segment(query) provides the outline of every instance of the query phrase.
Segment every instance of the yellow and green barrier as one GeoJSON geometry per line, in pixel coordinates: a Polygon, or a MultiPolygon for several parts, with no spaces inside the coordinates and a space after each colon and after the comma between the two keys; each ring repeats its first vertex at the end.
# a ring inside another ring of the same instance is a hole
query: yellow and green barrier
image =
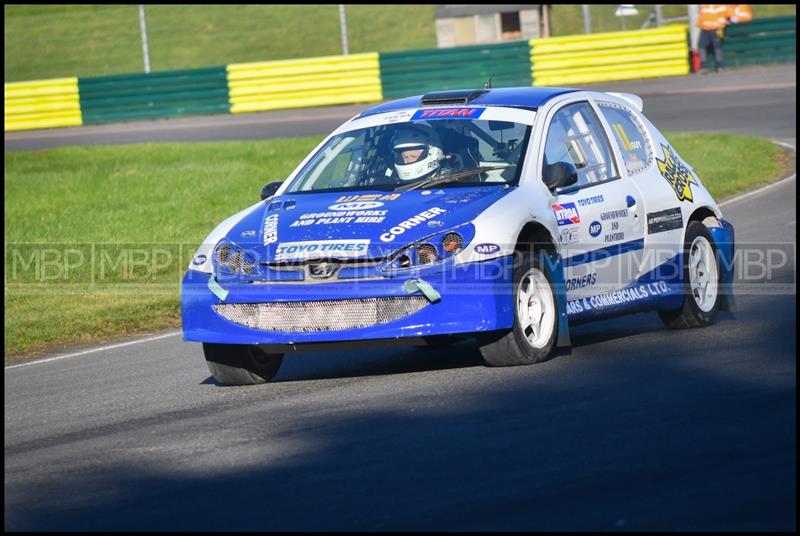
{"type": "Polygon", "coordinates": [[[79,78],[80,106],[83,113],[84,123],[88,124],[154,118],[217,113],[227,113],[230,108],[228,100],[228,85],[224,66],[200,69],[169,71],[100,77],[79,78]]]}
{"type": "Polygon", "coordinates": [[[796,61],[796,17],[791,16],[756,19],[748,23],[732,24],[725,29],[725,36],[723,42],[724,64],[728,67],[758,64],[785,63],[792,63],[796,61]]]}
{"type": "MultiPolygon", "coordinates": [[[[570,86],[596,82],[689,74],[689,51],[686,25],[671,25],[653,29],[571,36],[461,47],[382,53],[370,53],[238,64],[209,68],[101,77],[69,78],[5,84],[5,131],[34,129],[152,118],[215,113],[240,113],[328,105],[376,102],[440,89],[479,88],[491,77],[493,87],[524,86],[570,86]]],[[[796,17],[775,17],[729,27],[724,44],[728,65],[795,61],[796,17]]]]}
{"type": "Polygon", "coordinates": [[[491,77],[493,87],[531,86],[530,47],[524,40],[506,43],[475,45],[449,48],[416,50],[384,53],[380,53],[380,67],[384,98],[402,97],[449,88],[482,88],[491,77]]]}
{"type": "Polygon", "coordinates": [[[570,36],[530,40],[533,86],[559,86],[608,81],[682,75],[689,74],[689,55],[686,25],[672,25],[653,29],[570,36]]]}
{"type": "Polygon", "coordinates": [[[77,77],[10,83],[4,83],[4,131],[10,131],[73,126],[79,126],[83,124],[79,99],[78,82],[77,77]]]}
{"type": "Polygon", "coordinates": [[[363,102],[374,102],[383,100],[378,52],[343,56],[335,56],[227,65],[227,72],[231,113],[235,113],[363,102]]]}

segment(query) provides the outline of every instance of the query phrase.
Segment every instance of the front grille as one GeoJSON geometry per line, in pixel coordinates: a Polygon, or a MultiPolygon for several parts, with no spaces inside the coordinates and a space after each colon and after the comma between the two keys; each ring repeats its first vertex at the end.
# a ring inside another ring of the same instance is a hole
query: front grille
{"type": "Polygon", "coordinates": [[[284,332],[317,332],[345,330],[385,324],[412,314],[427,306],[428,300],[422,296],[400,297],[270,303],[243,303],[217,304],[213,306],[214,310],[224,318],[238,324],[265,331],[284,332]]]}

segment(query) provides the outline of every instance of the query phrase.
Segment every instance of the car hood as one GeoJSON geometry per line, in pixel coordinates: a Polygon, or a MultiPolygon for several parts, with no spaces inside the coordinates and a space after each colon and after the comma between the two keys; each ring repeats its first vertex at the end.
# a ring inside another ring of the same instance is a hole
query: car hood
{"type": "Polygon", "coordinates": [[[307,194],[274,196],[233,226],[226,238],[244,248],[256,257],[259,262],[289,262],[308,259],[377,259],[428,236],[469,222],[488,207],[513,189],[505,185],[474,187],[461,186],[419,191],[395,192],[369,191],[307,194]]]}

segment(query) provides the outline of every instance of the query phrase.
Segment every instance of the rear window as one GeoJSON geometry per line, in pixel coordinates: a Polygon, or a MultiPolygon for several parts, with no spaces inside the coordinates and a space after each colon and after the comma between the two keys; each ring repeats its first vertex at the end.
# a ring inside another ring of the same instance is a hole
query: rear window
{"type": "Polygon", "coordinates": [[[610,127],[619,147],[629,175],[638,173],[648,168],[653,160],[653,152],[648,141],[644,128],[636,117],[623,107],[613,103],[601,102],[598,105],[610,127]]]}

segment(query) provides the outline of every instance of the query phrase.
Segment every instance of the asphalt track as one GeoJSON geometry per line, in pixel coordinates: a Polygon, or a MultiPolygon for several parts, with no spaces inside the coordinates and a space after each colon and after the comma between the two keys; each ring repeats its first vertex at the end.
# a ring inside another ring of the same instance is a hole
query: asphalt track
{"type": "MultiPolygon", "coordinates": [[[[771,273],[758,273],[758,261],[738,273],[736,315],[725,313],[713,327],[683,331],[666,331],[655,314],[639,314],[572,328],[574,348],[539,366],[494,369],[482,367],[475,348],[463,344],[448,351],[395,349],[303,353],[287,357],[274,383],[255,387],[219,387],[210,379],[198,345],[182,343],[178,334],[167,333],[157,339],[5,370],[5,530],[692,530],[796,530],[796,178],[722,206],[737,230],[738,248],[772,253],[771,273]]],[[[685,129],[752,131],[795,142],[794,88],[789,102],[780,87],[719,92],[715,101],[707,102],[702,93],[653,95],[644,106],[659,127],[680,115],[693,119],[685,129]]],[[[663,81],[662,92],[686,90],[663,81]]],[[[644,81],[627,85],[634,92],[644,81]]],[[[760,85],[777,85],[773,77],[760,85]]]]}

